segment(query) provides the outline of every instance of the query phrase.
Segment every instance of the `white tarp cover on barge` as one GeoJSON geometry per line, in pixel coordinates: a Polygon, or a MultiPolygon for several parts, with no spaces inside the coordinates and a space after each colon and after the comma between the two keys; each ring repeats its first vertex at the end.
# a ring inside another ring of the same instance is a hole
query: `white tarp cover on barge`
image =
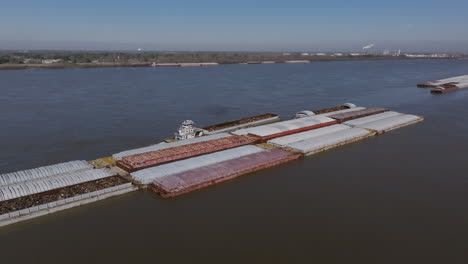
{"type": "Polygon", "coordinates": [[[378,133],[382,133],[393,130],[398,128],[416,123],[423,120],[424,118],[419,116],[406,114],[400,114],[394,116],[383,118],[373,121],[363,123],[363,120],[358,119],[349,121],[343,124],[352,125],[356,127],[368,129],[376,131],[378,133]]]}
{"type": "Polygon", "coordinates": [[[93,166],[85,161],[72,161],[54,165],[41,167],[33,169],[9,173],[0,175],[0,201],[3,201],[52,190],[64,187],[113,176],[114,174],[108,170],[102,169],[94,169],[93,166]]]}
{"type": "Polygon", "coordinates": [[[273,139],[268,141],[267,143],[278,146],[286,146],[289,144],[309,139],[315,137],[339,131],[351,128],[348,126],[342,125],[340,124],[336,124],[338,125],[333,125],[326,127],[313,130],[299,133],[273,139]]]}
{"type": "Polygon", "coordinates": [[[83,170],[61,174],[29,181],[27,181],[15,184],[0,186],[0,201],[3,201],[21,197],[38,193],[49,191],[60,188],[74,185],[109,177],[115,175],[108,170],[104,169],[91,169],[87,170],[83,170]]]}
{"type": "Polygon", "coordinates": [[[206,141],[231,136],[230,134],[224,133],[218,133],[212,135],[204,136],[190,139],[182,140],[177,141],[169,143],[159,143],[154,145],[125,151],[114,154],[113,157],[114,158],[118,160],[122,160],[123,157],[148,152],[179,146],[206,141]]]}
{"type": "Polygon", "coordinates": [[[131,173],[132,177],[143,184],[149,184],[157,178],[174,174],[221,162],[233,159],[260,152],[266,150],[255,146],[249,145],[236,148],[218,152],[196,157],[184,160],[174,162],[150,168],[131,173]]]}
{"type": "Polygon", "coordinates": [[[269,144],[277,145],[279,146],[288,148],[308,155],[312,154],[349,143],[374,135],[375,133],[359,128],[354,128],[344,125],[339,124],[317,129],[288,136],[275,139],[268,141],[269,144]]]}
{"type": "Polygon", "coordinates": [[[275,123],[261,126],[248,128],[237,130],[231,133],[238,135],[243,135],[250,134],[258,136],[263,137],[302,128],[333,122],[335,122],[335,120],[328,117],[322,116],[310,116],[312,117],[307,117],[285,121],[275,123]]]}
{"type": "Polygon", "coordinates": [[[347,121],[342,124],[344,124],[352,126],[356,126],[371,122],[380,120],[391,117],[397,116],[401,116],[404,114],[392,111],[388,111],[386,112],[385,112],[369,116],[356,119],[347,121]]]}
{"type": "Polygon", "coordinates": [[[37,179],[65,173],[70,172],[86,169],[91,169],[94,167],[87,162],[82,160],[78,160],[47,166],[41,167],[33,169],[14,172],[4,174],[0,174],[0,186],[5,185],[18,183],[37,179]]]}

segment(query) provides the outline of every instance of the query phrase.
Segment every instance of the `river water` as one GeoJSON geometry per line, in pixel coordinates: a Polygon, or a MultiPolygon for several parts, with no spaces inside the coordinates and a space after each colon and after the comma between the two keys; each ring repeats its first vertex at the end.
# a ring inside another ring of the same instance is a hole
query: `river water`
{"type": "Polygon", "coordinates": [[[0,172],[7,172],[78,159],[93,159],[131,148],[147,145],[171,137],[181,121],[192,118],[200,127],[269,111],[288,118],[299,110],[323,108],[349,102],[364,106],[382,106],[397,111],[425,116],[424,122],[288,164],[241,177],[235,180],[174,199],[164,200],[149,192],[140,191],[21,223],[0,229],[0,263],[140,263],[144,262],[190,263],[468,263],[468,239],[468,89],[438,96],[415,86],[418,82],[468,73],[468,60],[419,60],[415,61],[368,61],[267,65],[233,65],[199,68],[126,68],[0,71],[0,172]]]}

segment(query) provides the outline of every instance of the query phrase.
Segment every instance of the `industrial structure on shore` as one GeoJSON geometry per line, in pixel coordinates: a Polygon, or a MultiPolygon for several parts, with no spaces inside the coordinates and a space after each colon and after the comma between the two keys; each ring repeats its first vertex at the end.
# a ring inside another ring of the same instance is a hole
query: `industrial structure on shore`
{"type": "Polygon", "coordinates": [[[118,153],[111,156],[91,161],[74,161],[17,172],[0,174],[0,226],[7,225],[73,207],[144,188],[148,188],[163,197],[173,197],[238,177],[242,175],[278,165],[333,148],[421,121],[423,117],[395,112],[379,107],[359,107],[353,104],[345,104],[340,106],[317,110],[307,110],[298,112],[292,120],[280,121],[279,116],[269,113],[197,129],[191,120],[184,121],[174,139],[148,146],[118,153]]]}

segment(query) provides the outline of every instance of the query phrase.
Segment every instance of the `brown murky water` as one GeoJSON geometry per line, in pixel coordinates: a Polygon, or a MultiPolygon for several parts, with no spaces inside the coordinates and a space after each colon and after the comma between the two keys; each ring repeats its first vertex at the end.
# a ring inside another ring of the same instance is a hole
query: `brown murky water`
{"type": "Polygon", "coordinates": [[[468,89],[440,96],[431,95],[427,90],[416,88],[416,82],[468,73],[468,61],[411,61],[338,62],[297,65],[236,65],[207,68],[139,69],[95,69],[0,71],[2,83],[0,98],[0,173],[76,159],[90,159],[158,141],[171,135],[181,120],[192,118],[201,126],[265,112],[275,112],[287,118],[299,110],[320,108],[350,102],[365,106],[380,106],[427,117],[424,122],[275,168],[248,175],[226,183],[171,200],[163,200],[148,192],[140,191],[32,220],[0,229],[0,263],[140,263],[145,262],[190,263],[466,263],[468,259],[468,155],[468,89]]]}

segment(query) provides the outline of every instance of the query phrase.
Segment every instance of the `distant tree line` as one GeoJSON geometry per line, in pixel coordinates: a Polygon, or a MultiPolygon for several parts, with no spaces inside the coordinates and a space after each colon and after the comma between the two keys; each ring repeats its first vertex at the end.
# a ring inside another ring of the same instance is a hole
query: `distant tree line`
{"type": "Polygon", "coordinates": [[[264,61],[273,61],[280,62],[290,60],[300,60],[323,61],[365,59],[373,59],[392,58],[397,59],[399,57],[368,54],[364,54],[359,56],[352,56],[348,53],[341,56],[334,56],[330,54],[320,56],[312,55],[305,56],[298,53],[260,53],[238,52],[92,52],[64,51],[41,51],[19,52],[0,52],[0,64],[19,64],[30,61],[36,63],[45,60],[61,60],[62,63],[67,64],[111,63],[123,64],[134,63],[182,63],[217,62],[221,64],[232,64],[250,62],[252,63],[264,61]]]}

